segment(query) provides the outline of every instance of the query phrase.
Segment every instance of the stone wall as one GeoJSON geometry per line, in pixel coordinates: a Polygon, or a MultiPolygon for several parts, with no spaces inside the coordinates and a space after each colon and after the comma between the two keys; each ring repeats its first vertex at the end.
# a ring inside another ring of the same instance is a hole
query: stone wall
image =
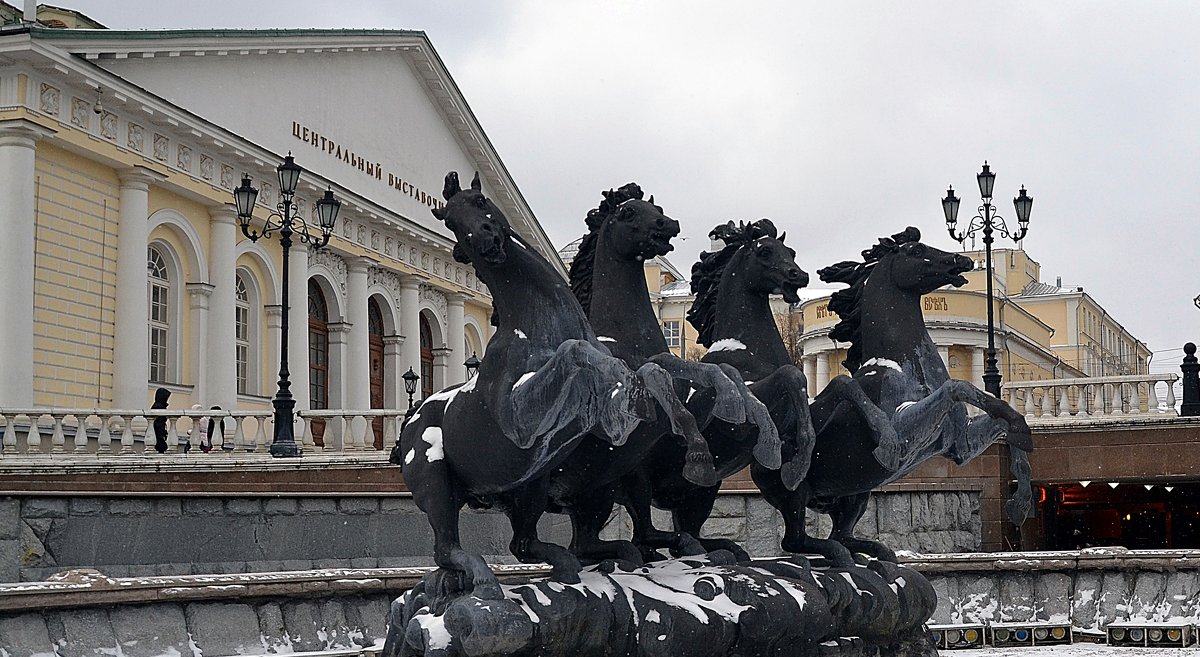
{"type": "MultiPolygon", "coordinates": [[[[305,570],[316,568],[364,568],[432,565],[432,534],[424,516],[407,495],[292,497],[218,496],[89,496],[0,497],[0,581],[40,581],[64,569],[95,568],[112,577],[305,570]]],[[[877,492],[859,526],[860,535],[879,538],[893,548],[927,553],[974,551],[980,546],[978,494],[966,492],[877,492]]],[[[756,494],[722,494],[705,528],[706,536],[735,539],[755,557],[777,556],[783,528],[780,514],[756,494]]],[[[464,511],[461,528],[464,545],[494,563],[513,563],[507,547],[512,533],[503,514],[464,511]]],[[[543,538],[565,545],[571,540],[569,522],[564,516],[546,515],[539,526],[543,538]]],[[[631,527],[622,511],[615,515],[605,536],[629,536],[631,527]]],[[[821,537],[829,534],[828,518],[811,514],[808,530],[821,537]]],[[[668,515],[656,513],[657,525],[670,527],[668,515]]]]}
{"type": "MultiPolygon", "coordinates": [[[[980,502],[978,492],[959,491],[874,492],[857,529],[858,536],[881,541],[894,549],[925,553],[972,552],[980,548],[980,502]]],[[[743,546],[752,557],[773,557],[781,554],[780,545],[783,532],[782,516],[758,494],[724,494],[719,496],[703,532],[704,537],[731,539],[743,546]]],[[[629,516],[622,510],[615,514],[604,534],[605,538],[628,538],[633,533],[629,516]]],[[[810,535],[828,537],[831,525],[828,516],[809,511],[806,518],[806,527],[810,535]]],[[[670,515],[655,508],[654,521],[658,528],[671,527],[670,515]]]]}
{"type": "Polygon", "coordinates": [[[1133,551],[1118,547],[1088,549],[1077,552],[1052,552],[934,556],[914,555],[908,564],[925,575],[938,593],[938,605],[933,618],[934,623],[962,623],[1015,622],[1035,620],[1072,623],[1076,629],[1099,631],[1112,621],[1140,620],[1151,621],[1181,620],[1200,624],[1200,553],[1192,551],[1141,550],[1133,551]]]}

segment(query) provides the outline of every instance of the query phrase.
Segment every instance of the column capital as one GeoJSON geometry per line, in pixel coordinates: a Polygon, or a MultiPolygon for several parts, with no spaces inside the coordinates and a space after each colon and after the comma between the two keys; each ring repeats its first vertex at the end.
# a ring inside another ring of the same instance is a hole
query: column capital
{"type": "Polygon", "coordinates": [[[389,335],[381,337],[385,347],[393,345],[398,346],[403,345],[406,339],[406,336],[400,335],[389,335]]]}
{"type": "Polygon", "coordinates": [[[208,210],[211,222],[215,223],[236,225],[238,222],[237,212],[234,205],[226,203],[209,206],[208,210]]]}
{"type": "Polygon", "coordinates": [[[372,258],[365,256],[347,256],[343,258],[349,272],[354,273],[364,273],[368,271],[370,267],[379,265],[379,262],[372,258]]]}
{"type": "Polygon", "coordinates": [[[282,305],[277,304],[263,305],[264,314],[269,318],[281,318],[283,313],[283,309],[282,305]]]}
{"type": "Polygon", "coordinates": [[[185,286],[189,297],[190,307],[195,308],[204,309],[208,309],[208,301],[216,287],[207,283],[197,283],[187,283],[185,286]]]}
{"type": "Polygon", "coordinates": [[[0,121],[0,146],[16,145],[32,148],[38,140],[54,135],[57,131],[43,126],[27,119],[19,118],[0,121]]]}
{"type": "Polygon", "coordinates": [[[462,306],[468,298],[468,296],[459,292],[442,290],[443,293],[449,305],[453,305],[462,306]]]}
{"type": "Polygon", "coordinates": [[[122,188],[126,188],[137,189],[143,191],[148,191],[149,185],[153,183],[160,182],[167,178],[163,175],[141,166],[136,166],[119,170],[118,175],[122,188]]]}
{"type": "Polygon", "coordinates": [[[426,277],[415,274],[401,273],[400,276],[400,281],[401,289],[418,290],[421,284],[426,283],[430,280],[426,277]]]}
{"type": "Polygon", "coordinates": [[[353,324],[348,322],[331,322],[326,325],[327,329],[330,334],[344,334],[349,333],[352,328],[353,324]]]}

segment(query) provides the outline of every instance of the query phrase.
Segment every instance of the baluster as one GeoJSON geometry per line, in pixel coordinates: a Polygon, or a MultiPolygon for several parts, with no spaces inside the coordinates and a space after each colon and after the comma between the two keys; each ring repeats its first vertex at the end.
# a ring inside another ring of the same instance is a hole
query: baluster
{"type": "Polygon", "coordinates": [[[179,437],[178,424],[182,419],[177,417],[171,417],[167,419],[167,444],[168,446],[167,453],[177,454],[182,452],[182,445],[179,437]]]}
{"type": "Polygon", "coordinates": [[[77,454],[86,453],[88,444],[87,431],[87,423],[88,415],[84,414],[76,414],[77,426],[73,442],[74,447],[73,452],[77,454]]]}
{"type": "Polygon", "coordinates": [[[1053,409],[1054,409],[1053,417],[1059,418],[1064,417],[1069,415],[1069,400],[1067,386],[1056,386],[1053,387],[1054,401],[1053,409]]]}
{"type": "Polygon", "coordinates": [[[1176,406],[1176,398],[1174,386],[1174,382],[1178,379],[1173,375],[1166,380],[1167,387],[1166,385],[1167,396],[1166,405],[1168,413],[1174,415],[1178,413],[1176,406]]]}
{"type": "Polygon", "coordinates": [[[98,438],[98,444],[97,455],[107,455],[112,454],[112,437],[110,431],[110,423],[112,419],[110,416],[99,415],[100,423],[98,438]]]}
{"type": "Polygon", "coordinates": [[[32,414],[28,416],[29,418],[29,429],[27,434],[26,449],[26,454],[41,454],[41,433],[39,423],[40,419],[40,415],[32,414]]]}
{"type": "Polygon", "coordinates": [[[382,449],[385,451],[389,450],[391,445],[396,441],[393,438],[396,427],[397,418],[393,415],[390,414],[384,417],[383,426],[383,434],[382,449]]]}
{"type": "Polygon", "coordinates": [[[1147,409],[1148,413],[1159,413],[1159,404],[1157,390],[1158,381],[1154,380],[1148,381],[1147,392],[1147,409]]]}
{"type": "MultiPolygon", "coordinates": [[[[315,439],[312,430],[312,422],[313,418],[309,416],[300,416],[300,421],[302,425],[302,431],[298,433],[301,437],[300,443],[301,449],[308,448],[312,449],[315,448],[315,439]]],[[[328,427],[326,427],[326,433],[328,433],[328,427]]]]}
{"type": "MultiPolygon", "coordinates": [[[[224,452],[229,455],[233,455],[238,446],[246,446],[245,429],[244,425],[248,418],[247,416],[233,417],[234,423],[234,429],[232,438],[226,436],[222,433],[222,442],[221,447],[224,452]]],[[[261,424],[261,420],[256,421],[261,424]]]]}
{"type": "Polygon", "coordinates": [[[1142,413],[1141,404],[1141,400],[1142,396],[1140,392],[1141,383],[1135,382],[1129,384],[1130,388],[1130,414],[1138,414],[1142,413]]]}
{"type": "Polygon", "coordinates": [[[361,435],[361,441],[358,446],[361,451],[373,450],[375,438],[374,433],[374,422],[375,416],[364,416],[364,431],[361,435]]]}
{"type": "Polygon", "coordinates": [[[1109,414],[1115,416],[1120,416],[1125,414],[1124,409],[1124,395],[1123,384],[1119,383],[1107,383],[1109,391],[1109,414]]]}
{"type": "MultiPolygon", "coordinates": [[[[157,437],[154,427],[154,421],[158,419],[157,416],[142,416],[145,423],[145,427],[143,435],[143,444],[142,453],[146,455],[151,455],[156,453],[157,437]]],[[[130,424],[133,424],[135,418],[131,416],[130,424]]]]}
{"type": "Polygon", "coordinates": [[[1022,388],[1019,395],[1022,406],[1022,411],[1027,420],[1035,418],[1035,403],[1033,399],[1033,390],[1026,388],[1022,388]]]}
{"type": "Polygon", "coordinates": [[[0,449],[0,454],[9,455],[17,453],[15,430],[12,428],[15,423],[15,417],[10,421],[9,416],[0,414],[0,419],[3,423],[4,427],[2,445],[2,449],[0,449]]]}
{"type": "Polygon", "coordinates": [[[259,416],[256,420],[257,427],[254,441],[245,449],[251,452],[256,451],[259,446],[265,446],[269,444],[267,436],[267,427],[270,426],[273,428],[273,421],[272,416],[264,417],[259,416]]]}
{"type": "Polygon", "coordinates": [[[50,454],[60,454],[65,452],[65,435],[63,425],[66,415],[60,413],[51,415],[53,425],[50,454]]]}
{"type": "MultiPolygon", "coordinates": [[[[122,414],[114,417],[123,428],[120,440],[121,444],[120,455],[130,455],[134,453],[134,435],[133,424],[134,416],[131,415],[127,422],[122,414]]],[[[145,447],[150,447],[150,442],[148,434],[144,438],[145,447]]]]}

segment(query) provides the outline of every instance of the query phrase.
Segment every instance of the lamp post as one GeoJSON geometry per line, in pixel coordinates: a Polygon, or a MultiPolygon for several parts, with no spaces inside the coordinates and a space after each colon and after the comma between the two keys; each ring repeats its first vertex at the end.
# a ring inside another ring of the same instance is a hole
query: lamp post
{"type": "Polygon", "coordinates": [[[475,376],[481,364],[481,360],[477,357],[476,353],[473,352],[471,356],[463,363],[467,371],[467,376],[468,380],[475,376]]]}
{"type": "Polygon", "coordinates": [[[281,199],[277,207],[265,220],[261,233],[250,229],[258,193],[248,177],[244,176],[239,187],[233,191],[242,233],[254,243],[261,238],[269,238],[273,232],[278,231],[282,252],[282,321],[280,339],[280,364],[278,388],[272,403],[274,410],[274,428],[270,454],[275,457],[295,457],[301,455],[294,436],[295,401],[290,389],[291,384],[288,363],[289,307],[289,255],[293,242],[293,236],[316,249],[324,246],[329,242],[341,204],[329,189],[316,204],[317,222],[321,234],[310,233],[310,227],[296,212],[293,199],[302,169],[289,153],[277,168],[281,199]]]}
{"type": "Polygon", "coordinates": [[[420,376],[414,372],[413,368],[411,366],[402,376],[404,383],[405,390],[408,396],[408,406],[410,410],[413,406],[413,397],[416,391],[418,382],[420,380],[420,376]]]}
{"type": "Polygon", "coordinates": [[[986,161],[977,177],[982,203],[965,231],[956,234],[957,214],[960,202],[951,186],[942,201],[947,227],[951,237],[960,243],[978,233],[982,233],[986,256],[988,343],[983,378],[985,391],[999,398],[1001,376],[998,369],[994,337],[994,296],[992,274],[993,267],[992,256],[993,232],[1019,242],[1027,233],[1030,213],[1033,200],[1022,186],[1017,197],[1013,201],[1019,226],[1015,233],[1009,230],[1003,218],[995,214],[992,202],[992,193],[995,176],[986,161]]]}

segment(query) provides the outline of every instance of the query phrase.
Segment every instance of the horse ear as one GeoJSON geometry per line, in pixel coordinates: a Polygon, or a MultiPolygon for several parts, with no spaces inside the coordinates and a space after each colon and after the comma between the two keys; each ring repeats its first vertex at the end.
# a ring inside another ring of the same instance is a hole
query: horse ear
{"type": "Polygon", "coordinates": [[[452,171],[446,174],[443,192],[443,198],[448,201],[461,191],[457,172],[452,171]]]}
{"type": "Polygon", "coordinates": [[[786,237],[786,231],[784,231],[778,238],[779,242],[783,243],[785,241],[786,237]]]}
{"type": "Polygon", "coordinates": [[[471,189],[475,191],[481,191],[481,183],[478,170],[476,171],[473,179],[471,185],[471,189]]]}
{"type": "Polygon", "coordinates": [[[654,205],[654,197],[652,194],[649,199],[649,203],[652,205],[654,205]]]}

